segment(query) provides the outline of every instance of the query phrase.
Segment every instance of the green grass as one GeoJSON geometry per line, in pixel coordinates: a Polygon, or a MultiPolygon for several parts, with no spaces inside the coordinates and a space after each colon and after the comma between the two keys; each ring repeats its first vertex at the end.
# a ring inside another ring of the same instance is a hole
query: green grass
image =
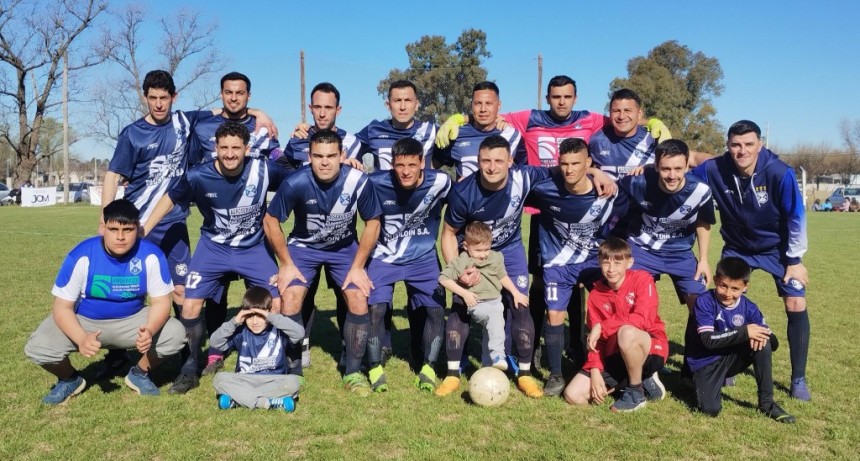
{"type": "MultiPolygon", "coordinates": [[[[607,406],[572,408],[559,399],[528,400],[512,388],[511,399],[501,408],[485,409],[469,405],[459,395],[441,399],[419,393],[412,385],[413,375],[403,358],[394,358],[387,369],[392,391],[365,399],[353,398],[340,389],[335,363],[339,350],[330,292],[322,292],[317,304],[324,306],[313,331],[313,366],[306,372],[308,383],[294,414],[241,410],[218,411],[210,377],[203,378],[201,387],[184,396],[168,396],[165,389],[179,368],[175,359],[157,371],[155,377],[165,394],[157,398],[139,398],[117,378],[107,383],[92,383],[94,361],[73,354],[73,362],[91,382],[87,391],[56,409],[40,405],[40,399],[55,381],[53,377],[25,359],[22,349],[29,335],[50,312],[50,289],[63,256],[78,242],[96,231],[97,209],[85,206],[39,208],[0,207],[0,417],[0,459],[32,460],[53,459],[267,459],[299,458],[320,459],[581,459],[667,458],[722,459],[855,458],[860,447],[860,432],[855,427],[860,410],[855,383],[860,361],[855,339],[858,329],[857,267],[860,260],[860,214],[809,214],[810,250],[805,260],[810,273],[809,304],[813,332],[808,375],[814,401],[806,404],[788,399],[789,365],[787,347],[780,348],[774,359],[777,400],[799,419],[795,426],[778,425],[755,412],[755,382],[750,374],[740,376],[737,387],[724,390],[724,413],[714,420],[691,411],[691,392],[679,384],[676,372],[665,379],[671,397],[632,415],[612,415],[607,406]]],[[[761,306],[771,326],[784,342],[786,318],[769,276],[759,271],[753,275],[749,296],[761,306]]],[[[674,344],[682,341],[685,309],[677,303],[669,282],[660,281],[661,313],[674,344]]],[[[403,292],[398,288],[395,345],[401,357],[407,355],[403,292]]],[[[710,259],[715,264],[722,244],[715,228],[710,259]]],[[[669,367],[676,370],[681,357],[674,346],[669,367]]],[[[231,291],[231,305],[236,305],[242,290],[236,285],[231,291]]],[[[200,216],[195,213],[189,225],[194,240],[200,216]]]]}

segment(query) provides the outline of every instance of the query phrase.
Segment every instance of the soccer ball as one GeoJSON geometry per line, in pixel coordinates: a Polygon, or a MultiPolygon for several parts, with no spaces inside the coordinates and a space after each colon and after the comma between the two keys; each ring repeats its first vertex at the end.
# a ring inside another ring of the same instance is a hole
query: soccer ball
{"type": "Polygon", "coordinates": [[[488,407],[500,406],[506,402],[510,393],[510,384],[508,379],[504,372],[495,368],[489,367],[485,367],[476,371],[469,379],[468,393],[472,401],[479,406],[488,407]]]}

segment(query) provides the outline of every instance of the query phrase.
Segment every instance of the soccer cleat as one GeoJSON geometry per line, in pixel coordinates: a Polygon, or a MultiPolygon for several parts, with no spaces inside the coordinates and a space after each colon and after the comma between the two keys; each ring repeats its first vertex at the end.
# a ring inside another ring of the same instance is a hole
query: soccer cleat
{"type": "Polygon", "coordinates": [[[343,377],[342,383],[343,382],[344,389],[350,392],[361,397],[368,397],[372,391],[367,381],[361,373],[356,372],[343,377]]]}
{"type": "Polygon", "coordinates": [[[645,396],[647,400],[661,400],[665,398],[666,394],[666,389],[659,377],[659,372],[655,372],[652,376],[644,380],[643,381],[643,385],[645,396]]]}
{"type": "Polygon", "coordinates": [[[811,395],[808,389],[806,382],[805,377],[802,377],[793,379],[791,384],[790,391],[790,397],[803,401],[811,401],[811,395]]]}
{"type": "Polygon", "coordinates": [[[543,397],[544,393],[535,379],[531,376],[520,376],[517,380],[517,388],[525,395],[530,398],[539,398],[543,397]]]}
{"type": "Polygon", "coordinates": [[[223,410],[232,409],[238,406],[236,402],[227,394],[222,394],[218,396],[218,407],[223,410]]]}
{"type": "Polygon", "coordinates": [[[622,398],[614,402],[611,407],[611,411],[616,412],[630,412],[638,410],[646,406],[647,402],[644,392],[628,386],[623,392],[622,398]]]}
{"type": "Polygon", "coordinates": [[[76,375],[72,378],[67,380],[60,380],[54,385],[49,393],[42,399],[42,403],[49,405],[56,405],[64,403],[74,396],[82,392],[86,386],[86,381],[80,375],[76,375]]]}
{"type": "Polygon", "coordinates": [[[724,379],[723,387],[733,387],[736,385],[736,381],[734,376],[730,377],[728,377],[724,379]]]}
{"type": "Polygon", "coordinates": [[[545,396],[555,397],[560,396],[565,386],[565,382],[563,376],[559,375],[550,375],[544,387],[543,391],[545,396]]]}
{"type": "Polygon", "coordinates": [[[272,398],[268,398],[269,409],[282,410],[286,412],[293,412],[295,409],[295,400],[290,396],[282,396],[284,397],[272,398]]]}
{"type": "Polygon", "coordinates": [[[157,396],[161,393],[157,386],[150,380],[147,372],[142,371],[139,367],[135,365],[129,371],[124,380],[127,386],[139,394],[147,396],[157,396]]]}
{"type": "Polygon", "coordinates": [[[195,375],[184,374],[180,374],[177,378],[172,384],[168,390],[168,394],[184,394],[194,388],[199,387],[199,378],[195,375]]]}
{"type": "Polygon", "coordinates": [[[368,374],[371,385],[372,391],[379,393],[388,391],[388,387],[384,369],[382,365],[377,365],[369,370],[368,374]]]}
{"type": "Polygon", "coordinates": [[[202,369],[202,375],[204,376],[216,373],[223,368],[224,364],[223,356],[209,355],[207,361],[207,365],[202,369]]]}
{"type": "Polygon", "coordinates": [[[792,415],[783,410],[777,403],[773,402],[763,407],[759,406],[759,411],[763,413],[770,418],[778,422],[782,423],[791,424],[795,422],[796,418],[792,415]]]}
{"type": "Polygon", "coordinates": [[[126,367],[128,367],[131,361],[128,351],[121,349],[109,349],[102,362],[100,367],[96,372],[94,378],[97,381],[104,381],[121,374],[126,367]]]}
{"type": "Polygon", "coordinates": [[[309,340],[308,338],[305,338],[302,343],[302,351],[301,362],[302,368],[309,368],[311,365],[311,360],[309,340]]]}
{"type": "Polygon", "coordinates": [[[503,356],[496,356],[492,361],[492,367],[500,370],[504,371],[508,370],[508,364],[506,358],[503,356]]]}
{"type": "Polygon", "coordinates": [[[436,389],[434,393],[435,395],[440,397],[444,397],[458,390],[460,386],[460,378],[455,376],[447,376],[442,382],[436,389]]]}
{"type": "Polygon", "coordinates": [[[432,392],[436,389],[436,383],[437,379],[436,374],[432,367],[428,364],[424,364],[415,380],[415,384],[421,391],[432,392]]]}

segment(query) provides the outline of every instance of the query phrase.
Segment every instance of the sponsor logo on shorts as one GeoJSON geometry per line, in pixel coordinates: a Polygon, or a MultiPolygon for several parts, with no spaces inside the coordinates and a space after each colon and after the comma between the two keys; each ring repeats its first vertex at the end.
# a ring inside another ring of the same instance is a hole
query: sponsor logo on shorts
{"type": "Polygon", "coordinates": [[[796,290],[800,290],[804,289],[804,287],[802,283],[795,279],[791,278],[787,284],[796,290]]]}
{"type": "Polygon", "coordinates": [[[129,263],[129,270],[132,274],[137,275],[142,272],[142,261],[138,258],[134,257],[129,263]]]}
{"type": "Polygon", "coordinates": [[[186,276],[188,272],[188,268],[186,263],[180,263],[175,267],[175,271],[178,276],[186,276]]]}
{"type": "Polygon", "coordinates": [[[528,285],[528,277],[525,275],[519,275],[518,277],[517,275],[516,283],[519,288],[526,288],[528,285]]]}

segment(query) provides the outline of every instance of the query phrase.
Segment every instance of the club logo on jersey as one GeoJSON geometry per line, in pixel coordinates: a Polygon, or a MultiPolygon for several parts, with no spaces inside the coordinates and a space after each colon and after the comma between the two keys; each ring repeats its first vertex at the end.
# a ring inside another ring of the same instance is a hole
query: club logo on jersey
{"type": "Polygon", "coordinates": [[[582,128],[582,125],[578,123],[574,125],[574,129],[579,130],[583,129],[582,128]]]}
{"type": "Polygon", "coordinates": [[[600,204],[596,203],[591,206],[589,213],[590,214],[594,216],[600,215],[599,214],[602,208],[600,204]]]}
{"type": "Polygon", "coordinates": [[[516,283],[519,288],[525,289],[528,285],[528,277],[525,275],[519,275],[518,277],[517,275],[516,283]]]}
{"type": "Polygon", "coordinates": [[[275,347],[276,343],[276,339],[273,338],[269,338],[266,343],[268,348],[271,349],[275,347]]]}
{"type": "Polygon", "coordinates": [[[129,263],[129,270],[132,274],[137,275],[142,272],[142,261],[138,258],[133,258],[129,263]]]}
{"type": "Polygon", "coordinates": [[[756,197],[759,204],[760,205],[764,205],[768,200],[768,195],[766,190],[762,190],[760,191],[756,191],[756,197]]]}
{"type": "Polygon", "coordinates": [[[603,309],[607,311],[611,311],[612,309],[611,305],[608,303],[604,303],[602,307],[603,307],[603,309]]]}
{"type": "Polygon", "coordinates": [[[249,184],[245,189],[244,191],[244,195],[248,197],[254,197],[256,194],[257,190],[257,186],[253,184],[249,184]]]}
{"type": "Polygon", "coordinates": [[[428,204],[432,202],[435,198],[435,194],[431,193],[429,193],[424,197],[423,202],[424,204],[428,204]]]}
{"type": "Polygon", "coordinates": [[[739,327],[745,324],[745,319],[743,315],[739,314],[736,314],[732,316],[732,323],[735,327],[739,327]]]}
{"type": "Polygon", "coordinates": [[[511,197],[511,199],[510,204],[511,208],[516,208],[520,205],[521,199],[522,198],[518,195],[511,197]]]}
{"type": "Polygon", "coordinates": [[[188,269],[187,264],[183,263],[179,263],[175,268],[175,271],[178,276],[183,277],[187,275],[188,271],[188,269]]]}
{"type": "Polygon", "coordinates": [[[625,296],[626,303],[627,302],[631,306],[635,304],[635,293],[631,292],[625,296]]]}
{"type": "Polygon", "coordinates": [[[648,201],[644,201],[640,202],[640,207],[647,210],[648,208],[649,210],[652,205],[652,203],[648,201]]]}
{"type": "Polygon", "coordinates": [[[600,152],[599,150],[599,155],[602,156],[606,157],[610,155],[611,151],[609,150],[601,150],[600,152]]]}
{"type": "Polygon", "coordinates": [[[643,151],[639,149],[634,149],[632,153],[632,155],[636,157],[641,159],[646,157],[646,153],[643,151]]]}
{"type": "Polygon", "coordinates": [[[679,211],[683,214],[688,214],[691,210],[692,212],[692,208],[690,205],[684,204],[679,209],[679,211]]]}
{"type": "Polygon", "coordinates": [[[341,205],[345,206],[349,205],[350,201],[350,195],[346,193],[342,193],[339,198],[339,201],[341,205]]]}

